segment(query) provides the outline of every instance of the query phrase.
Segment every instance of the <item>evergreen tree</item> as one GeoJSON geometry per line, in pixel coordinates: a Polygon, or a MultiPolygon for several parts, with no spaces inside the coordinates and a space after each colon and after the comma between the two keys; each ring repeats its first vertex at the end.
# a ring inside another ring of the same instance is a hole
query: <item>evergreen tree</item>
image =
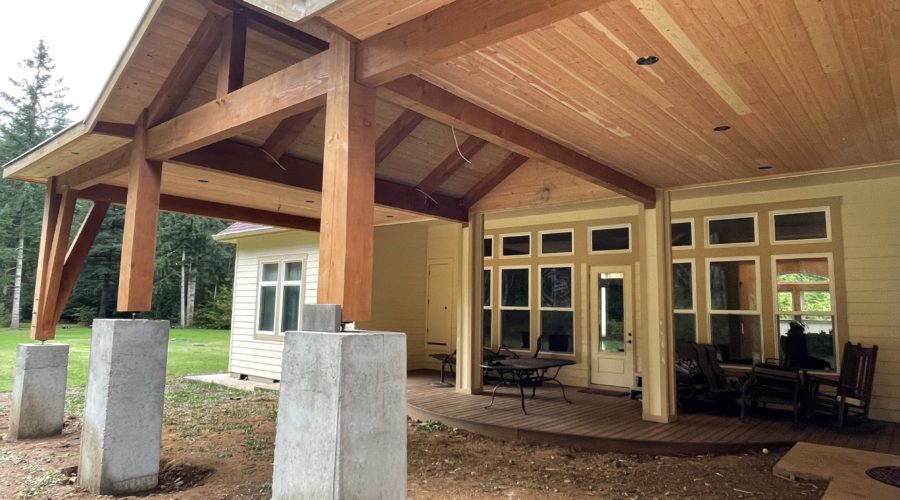
{"type": "MultiPolygon", "coordinates": [[[[65,128],[69,121],[68,115],[76,108],[63,100],[67,90],[62,84],[62,80],[52,76],[55,67],[45,44],[40,41],[32,56],[20,63],[27,75],[19,80],[9,78],[16,89],[15,93],[0,92],[0,165],[6,164],[65,128]]],[[[0,312],[13,328],[18,328],[18,317],[30,317],[44,192],[41,186],[3,179],[0,183],[0,272],[0,288],[2,292],[2,308],[0,312]]]]}

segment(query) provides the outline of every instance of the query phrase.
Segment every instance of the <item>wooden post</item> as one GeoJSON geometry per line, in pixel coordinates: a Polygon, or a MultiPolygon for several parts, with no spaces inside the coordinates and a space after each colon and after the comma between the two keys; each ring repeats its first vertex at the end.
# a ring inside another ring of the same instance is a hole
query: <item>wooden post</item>
{"type": "Polygon", "coordinates": [[[149,311],[151,306],[155,262],[156,242],[159,208],[162,162],[146,160],[146,110],[138,120],[129,167],[129,178],[123,236],[117,308],[120,311],[149,311]]]}
{"type": "Polygon", "coordinates": [[[62,314],[67,301],[73,291],[89,252],[98,234],[110,204],[106,202],[95,202],[83,222],[66,256],[62,271],[56,302],[54,320],[58,321],[62,314]]]}
{"type": "Polygon", "coordinates": [[[39,327],[42,319],[42,315],[44,290],[47,282],[46,275],[49,271],[49,261],[51,254],[52,239],[54,235],[62,197],[57,192],[57,177],[51,177],[46,184],[45,204],[44,203],[39,253],[36,271],[36,278],[30,336],[34,340],[48,340],[53,338],[54,334],[41,331],[39,327]]]}
{"type": "Polygon", "coordinates": [[[332,37],[327,56],[328,75],[323,172],[318,300],[319,304],[339,304],[343,308],[343,321],[363,321],[371,318],[373,258],[374,209],[375,93],[373,89],[356,84],[354,76],[355,44],[337,35],[332,37]]]}
{"type": "Polygon", "coordinates": [[[645,305],[643,314],[645,321],[642,326],[639,340],[642,353],[641,359],[643,382],[643,420],[668,423],[676,419],[674,376],[674,335],[672,331],[672,280],[670,195],[668,191],[657,190],[655,208],[643,210],[644,241],[641,258],[644,270],[642,274],[641,287],[645,305]]]}
{"type": "Polygon", "coordinates": [[[484,258],[483,246],[484,234],[484,215],[480,213],[471,213],[469,221],[468,238],[464,240],[467,245],[463,250],[463,257],[465,277],[462,281],[463,294],[464,324],[459,330],[457,341],[457,366],[456,391],[472,394],[481,394],[483,385],[481,365],[482,361],[483,301],[483,280],[484,258]]]}
{"type": "Polygon", "coordinates": [[[77,190],[64,189],[62,194],[53,235],[50,245],[48,257],[45,262],[40,301],[40,315],[36,332],[39,340],[48,340],[55,337],[55,326],[58,319],[55,315],[61,277],[71,229],[77,197],[77,190]]]}

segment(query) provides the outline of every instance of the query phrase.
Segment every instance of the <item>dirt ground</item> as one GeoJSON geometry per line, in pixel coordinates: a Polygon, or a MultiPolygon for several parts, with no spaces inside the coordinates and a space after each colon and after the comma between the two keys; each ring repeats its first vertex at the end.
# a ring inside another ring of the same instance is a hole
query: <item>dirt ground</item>
{"type": "MultiPolygon", "coordinates": [[[[820,498],[826,485],[822,483],[790,481],[775,477],[770,470],[786,450],[726,456],[669,457],[583,452],[556,447],[503,442],[444,427],[435,422],[409,423],[409,497],[418,499],[473,498],[539,499],[548,498],[763,498],[767,499],[820,498]]],[[[140,498],[191,499],[270,499],[270,488],[277,394],[265,391],[250,393],[190,381],[174,380],[167,387],[160,488],[140,498]]],[[[80,422],[84,394],[79,390],[69,390],[65,430],[60,438],[17,442],[6,440],[9,394],[0,396],[0,499],[97,498],[74,485],[79,452],[80,422]]]]}

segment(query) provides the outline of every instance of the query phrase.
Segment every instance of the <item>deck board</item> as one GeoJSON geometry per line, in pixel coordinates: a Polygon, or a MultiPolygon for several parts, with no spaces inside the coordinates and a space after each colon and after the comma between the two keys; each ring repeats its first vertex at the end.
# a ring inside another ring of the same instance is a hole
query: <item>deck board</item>
{"type": "Polygon", "coordinates": [[[479,395],[470,395],[456,392],[453,388],[437,388],[429,385],[438,379],[437,372],[423,370],[409,373],[407,385],[407,408],[411,418],[439,420],[448,425],[497,438],[607,451],[679,455],[703,453],[729,453],[784,445],[804,441],[900,455],[900,424],[884,422],[875,433],[843,433],[831,427],[806,423],[795,429],[791,418],[775,419],[755,414],[744,424],[737,417],[701,413],[683,414],[671,425],[641,420],[641,402],[627,398],[584,393],[569,389],[565,392],[573,404],[566,404],[557,386],[539,387],[534,400],[526,395],[527,415],[522,414],[518,392],[514,388],[504,387],[498,390],[493,407],[487,408],[491,400],[490,391],[479,395]]]}

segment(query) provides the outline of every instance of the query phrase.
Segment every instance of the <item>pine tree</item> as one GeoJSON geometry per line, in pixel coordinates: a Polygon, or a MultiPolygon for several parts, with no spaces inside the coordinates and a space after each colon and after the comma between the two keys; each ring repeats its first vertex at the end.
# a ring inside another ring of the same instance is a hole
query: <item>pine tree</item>
{"type": "MultiPolygon", "coordinates": [[[[32,56],[19,64],[28,74],[20,80],[10,78],[10,82],[18,90],[14,93],[0,92],[0,165],[4,165],[64,129],[69,121],[69,114],[77,108],[63,100],[66,92],[61,80],[53,77],[55,67],[45,44],[40,41],[32,56]]],[[[0,184],[0,270],[2,282],[4,315],[9,314],[10,328],[18,328],[19,311],[29,315],[32,303],[34,276],[36,264],[44,189],[39,186],[4,179],[0,184]]]]}

